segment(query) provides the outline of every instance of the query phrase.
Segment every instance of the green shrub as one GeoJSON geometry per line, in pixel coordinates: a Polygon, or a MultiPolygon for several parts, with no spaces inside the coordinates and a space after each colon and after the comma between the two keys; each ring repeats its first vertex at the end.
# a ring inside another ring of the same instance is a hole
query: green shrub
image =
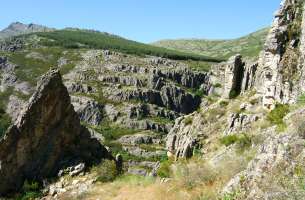
{"type": "Polygon", "coordinates": [[[240,149],[242,149],[247,148],[251,146],[252,142],[251,138],[247,135],[243,133],[244,134],[242,134],[238,137],[237,144],[240,149]]]}
{"type": "Polygon", "coordinates": [[[220,106],[224,107],[228,105],[230,103],[227,101],[220,101],[219,104],[220,106]]]}
{"type": "Polygon", "coordinates": [[[237,139],[238,141],[238,136],[234,134],[235,135],[231,135],[225,136],[224,137],[220,139],[220,142],[226,146],[229,146],[235,143],[236,143],[237,139]]]}
{"type": "Polygon", "coordinates": [[[236,98],[238,96],[238,92],[235,90],[231,90],[229,94],[229,98],[232,99],[236,98]]]}
{"type": "Polygon", "coordinates": [[[98,166],[93,169],[97,174],[97,181],[102,182],[110,182],[114,180],[118,175],[118,174],[115,161],[108,160],[104,160],[101,165],[98,166]]]}
{"type": "Polygon", "coordinates": [[[215,86],[213,87],[217,88],[221,88],[223,86],[219,83],[217,83],[213,85],[215,86]]]}
{"type": "Polygon", "coordinates": [[[20,200],[31,200],[38,199],[42,196],[42,192],[40,190],[40,184],[38,182],[25,180],[25,181],[22,188],[23,193],[18,197],[15,199],[20,200]]]}
{"type": "Polygon", "coordinates": [[[201,99],[204,95],[204,92],[201,90],[199,89],[195,91],[194,95],[200,97],[201,99]]]}
{"type": "Polygon", "coordinates": [[[267,116],[267,120],[271,122],[272,124],[277,125],[277,130],[280,132],[284,131],[286,127],[286,125],[283,119],[289,112],[289,105],[281,104],[276,104],[275,108],[270,112],[269,112],[267,116]]]}
{"type": "Polygon", "coordinates": [[[193,118],[192,117],[188,117],[184,119],[184,124],[187,125],[191,125],[193,122],[193,118]]]}
{"type": "Polygon", "coordinates": [[[170,177],[170,173],[171,173],[170,167],[172,163],[172,161],[168,159],[169,160],[165,160],[162,162],[161,163],[160,167],[157,172],[157,175],[162,178],[168,178],[170,177]]]}
{"type": "Polygon", "coordinates": [[[39,183],[34,181],[30,182],[27,180],[26,179],[23,185],[23,191],[27,192],[31,191],[35,191],[39,190],[39,183]]]}
{"type": "Polygon", "coordinates": [[[31,200],[40,199],[41,196],[42,198],[42,193],[40,192],[27,192],[25,193],[21,196],[18,198],[16,199],[19,200],[31,200]]]}
{"type": "Polygon", "coordinates": [[[241,150],[251,146],[252,142],[250,137],[247,134],[243,133],[237,135],[237,134],[225,136],[224,137],[220,139],[220,142],[226,146],[229,146],[233,144],[237,144],[237,147],[241,150]]]}

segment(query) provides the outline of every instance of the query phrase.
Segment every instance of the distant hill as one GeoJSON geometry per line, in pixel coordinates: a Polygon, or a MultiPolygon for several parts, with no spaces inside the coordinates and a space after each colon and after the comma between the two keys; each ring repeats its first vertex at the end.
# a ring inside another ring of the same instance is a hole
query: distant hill
{"type": "Polygon", "coordinates": [[[197,54],[189,52],[181,52],[176,50],[172,50],[161,47],[157,47],[152,45],[142,43],[130,40],[114,35],[107,33],[95,31],[88,30],[74,29],[66,29],[48,32],[33,33],[46,39],[44,41],[44,45],[49,46],[58,46],[66,48],[81,48],[102,49],[115,50],[123,53],[139,55],[149,55],[156,56],[178,60],[191,60],[213,62],[219,62],[223,60],[211,57],[197,54]]]}
{"type": "Polygon", "coordinates": [[[267,35],[270,28],[265,28],[258,31],[237,39],[229,40],[216,40],[194,39],[164,40],[153,43],[154,46],[163,47],[175,50],[191,53],[214,57],[227,59],[227,58],[238,53],[242,54],[245,57],[251,57],[249,58],[257,57],[262,49],[267,35]]]}
{"type": "Polygon", "coordinates": [[[55,29],[40,25],[34,24],[24,24],[19,22],[15,22],[13,23],[12,23],[6,28],[1,31],[0,32],[0,39],[8,38],[9,37],[16,36],[24,34],[32,33],[37,32],[43,32],[54,31],[55,29]]]}

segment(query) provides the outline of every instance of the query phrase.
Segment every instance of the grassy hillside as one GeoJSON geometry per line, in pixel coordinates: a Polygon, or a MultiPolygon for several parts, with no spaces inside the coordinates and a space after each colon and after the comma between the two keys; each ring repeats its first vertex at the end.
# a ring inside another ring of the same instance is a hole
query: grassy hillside
{"type": "Polygon", "coordinates": [[[79,30],[60,30],[60,31],[37,33],[41,37],[47,38],[44,43],[44,45],[51,46],[59,46],[67,48],[82,48],[105,49],[114,50],[129,54],[158,56],[178,60],[194,60],[198,61],[219,62],[221,59],[212,58],[207,56],[199,55],[193,54],[195,53],[180,52],[176,50],[169,50],[165,48],[149,45],[125,39],[117,36],[99,32],[79,30]]]}
{"type": "Polygon", "coordinates": [[[152,44],[156,46],[168,48],[173,50],[177,50],[185,52],[198,54],[202,55],[226,59],[233,55],[239,53],[246,57],[251,57],[249,58],[257,57],[262,49],[267,35],[270,28],[263,29],[248,35],[247,36],[232,40],[209,40],[193,39],[171,40],[167,40],[159,41],[152,44]]]}

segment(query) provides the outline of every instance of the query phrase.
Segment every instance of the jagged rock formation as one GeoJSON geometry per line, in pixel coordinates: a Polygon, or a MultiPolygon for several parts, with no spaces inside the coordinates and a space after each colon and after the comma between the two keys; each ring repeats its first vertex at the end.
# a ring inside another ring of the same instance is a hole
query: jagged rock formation
{"type": "Polygon", "coordinates": [[[241,85],[243,77],[244,70],[244,66],[245,64],[243,63],[240,55],[238,55],[234,57],[230,58],[225,69],[225,81],[223,97],[227,98],[231,98],[236,96],[240,94],[241,90],[241,85]]]}
{"type": "Polygon", "coordinates": [[[210,81],[211,83],[210,94],[216,94],[221,96],[224,98],[233,98],[250,90],[254,87],[257,68],[257,63],[249,61],[244,62],[240,54],[232,57],[226,62],[216,65],[212,67],[210,81]]]}
{"type": "Polygon", "coordinates": [[[260,56],[257,77],[256,88],[263,98],[263,103],[265,107],[272,108],[276,102],[285,103],[291,103],[295,102],[299,94],[304,91],[304,85],[303,81],[304,71],[304,61],[302,53],[304,49],[304,28],[305,30],[303,12],[304,2],[301,0],[286,0],[282,2],[280,10],[276,13],[272,28],[267,38],[264,50],[260,56]]]}
{"type": "Polygon", "coordinates": [[[253,160],[250,162],[245,170],[239,173],[232,178],[223,189],[223,193],[228,194],[232,194],[237,191],[239,191],[235,198],[242,199],[303,199],[304,195],[302,190],[298,184],[301,179],[303,171],[303,161],[305,157],[304,147],[302,144],[304,141],[304,121],[300,120],[304,117],[304,108],[293,113],[286,117],[286,121],[289,121],[290,126],[285,133],[277,134],[274,127],[264,130],[263,135],[265,138],[263,143],[258,148],[258,152],[253,160]]]}
{"type": "MultiPolygon", "coordinates": [[[[200,126],[201,121],[199,120],[193,119],[199,122],[198,126],[194,126],[190,124],[185,124],[184,122],[185,118],[181,117],[176,120],[175,125],[168,135],[167,134],[166,145],[169,156],[173,155],[177,157],[188,158],[190,158],[193,154],[193,150],[198,141],[198,131],[197,131],[200,126]]],[[[191,117],[193,116],[189,116],[187,117],[191,117]]]]}
{"type": "Polygon", "coordinates": [[[38,32],[44,32],[56,30],[48,27],[35,24],[24,24],[19,22],[15,22],[11,24],[8,27],[1,31],[0,32],[0,39],[6,38],[23,34],[38,32]]]}
{"type": "Polygon", "coordinates": [[[228,121],[228,126],[225,132],[226,135],[229,134],[241,132],[246,130],[250,128],[252,123],[257,121],[263,116],[256,114],[250,114],[238,113],[234,113],[230,115],[228,121]]]}
{"type": "Polygon", "coordinates": [[[9,192],[13,192],[19,189],[25,180],[32,180],[41,181],[45,178],[55,176],[62,168],[81,163],[85,163],[89,165],[99,161],[104,158],[111,158],[108,152],[96,139],[92,138],[88,130],[81,125],[78,116],[74,110],[67,90],[63,84],[59,72],[55,70],[51,70],[43,77],[38,85],[37,90],[31,98],[23,113],[0,141],[0,195],[4,195],[9,192]]]}

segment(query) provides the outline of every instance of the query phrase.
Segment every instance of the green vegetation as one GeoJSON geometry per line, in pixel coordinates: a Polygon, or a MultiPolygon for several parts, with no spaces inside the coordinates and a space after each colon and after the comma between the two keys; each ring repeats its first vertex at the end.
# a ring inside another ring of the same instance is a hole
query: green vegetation
{"type": "Polygon", "coordinates": [[[40,186],[38,182],[32,181],[34,182],[29,182],[27,179],[24,183],[22,190],[23,191],[22,195],[16,198],[18,200],[33,200],[41,197],[42,196],[42,192],[40,190],[40,186]]]}
{"type": "Polygon", "coordinates": [[[1,138],[5,133],[5,132],[10,125],[11,124],[11,120],[8,114],[6,114],[4,110],[0,108],[0,140],[1,138]]]}
{"type": "Polygon", "coordinates": [[[304,105],[305,103],[305,93],[301,95],[300,95],[297,100],[297,103],[301,105],[304,105]]]}
{"type": "Polygon", "coordinates": [[[100,165],[93,168],[93,171],[97,173],[97,181],[102,182],[110,182],[114,180],[118,176],[118,172],[116,168],[116,165],[115,161],[108,160],[104,160],[100,165]]]}
{"type": "Polygon", "coordinates": [[[192,117],[188,117],[184,119],[184,124],[187,125],[191,125],[193,122],[193,118],[192,117]]]}
{"type": "Polygon", "coordinates": [[[30,49],[32,53],[22,52],[15,52],[8,55],[11,62],[14,63],[21,67],[16,68],[16,74],[18,78],[22,80],[27,81],[33,85],[35,85],[39,77],[45,73],[51,68],[58,66],[58,58],[65,57],[68,61],[67,65],[62,66],[61,70],[62,74],[68,73],[72,69],[74,68],[76,62],[80,60],[79,54],[71,50],[64,54],[65,49],[56,47],[51,47],[49,48],[44,48],[30,49]]]}
{"type": "Polygon", "coordinates": [[[115,125],[112,124],[107,121],[104,121],[102,124],[97,127],[95,127],[93,128],[104,136],[106,141],[116,140],[125,135],[130,135],[134,134],[138,132],[138,130],[127,128],[122,127],[115,125]]]}
{"type": "Polygon", "coordinates": [[[220,62],[221,60],[205,56],[193,54],[194,53],[185,53],[173,50],[169,50],[165,48],[161,48],[129,40],[113,35],[108,34],[99,32],[80,30],[61,30],[59,31],[49,32],[37,33],[37,35],[45,38],[42,44],[48,46],[57,46],[71,49],[76,48],[83,48],[102,49],[115,50],[123,53],[139,55],[141,56],[146,55],[150,55],[173,59],[178,60],[192,60],[212,62],[220,62]]]}
{"type": "Polygon", "coordinates": [[[275,108],[270,112],[269,112],[267,116],[267,120],[271,122],[272,124],[277,125],[277,128],[278,132],[281,132],[285,130],[286,126],[287,126],[283,120],[284,117],[289,113],[290,109],[289,110],[289,105],[283,104],[276,104],[275,108]]]}
{"type": "Polygon", "coordinates": [[[232,99],[236,98],[238,96],[238,92],[235,90],[231,90],[229,94],[229,98],[232,99]]]}
{"type": "Polygon", "coordinates": [[[175,121],[168,118],[155,116],[153,117],[147,118],[150,119],[156,123],[161,124],[165,124],[163,125],[170,124],[175,123],[173,122],[175,121]]]}
{"type": "Polygon", "coordinates": [[[162,178],[169,178],[170,176],[171,171],[170,169],[171,165],[173,162],[172,160],[168,159],[167,159],[162,162],[161,163],[160,167],[157,172],[157,175],[162,178]]]}
{"type": "Polygon", "coordinates": [[[220,106],[225,107],[230,103],[227,101],[220,101],[219,104],[220,106]]]}
{"type": "Polygon", "coordinates": [[[7,129],[10,125],[11,124],[11,120],[9,116],[5,111],[6,106],[9,99],[9,97],[13,92],[13,88],[9,88],[4,92],[0,93],[0,138],[2,137],[7,129]]]}
{"type": "Polygon", "coordinates": [[[237,144],[237,147],[240,149],[244,149],[251,146],[252,142],[250,137],[244,133],[240,134],[236,134],[225,136],[220,139],[220,142],[226,146],[229,146],[233,144],[237,144]]]}
{"type": "Polygon", "coordinates": [[[187,63],[185,64],[189,64],[188,65],[192,70],[199,71],[203,71],[207,72],[211,69],[211,65],[216,63],[211,62],[201,61],[194,61],[190,60],[185,62],[187,63]]]}
{"type": "Polygon", "coordinates": [[[219,83],[217,83],[213,86],[216,88],[221,88],[223,86],[219,83]]]}
{"type": "Polygon", "coordinates": [[[232,56],[240,53],[243,57],[254,58],[258,57],[259,53],[263,48],[269,29],[270,28],[266,28],[240,38],[231,40],[216,40],[194,39],[170,40],[165,40],[154,43],[154,45],[180,51],[214,57],[225,59],[227,59],[232,56]]]}

